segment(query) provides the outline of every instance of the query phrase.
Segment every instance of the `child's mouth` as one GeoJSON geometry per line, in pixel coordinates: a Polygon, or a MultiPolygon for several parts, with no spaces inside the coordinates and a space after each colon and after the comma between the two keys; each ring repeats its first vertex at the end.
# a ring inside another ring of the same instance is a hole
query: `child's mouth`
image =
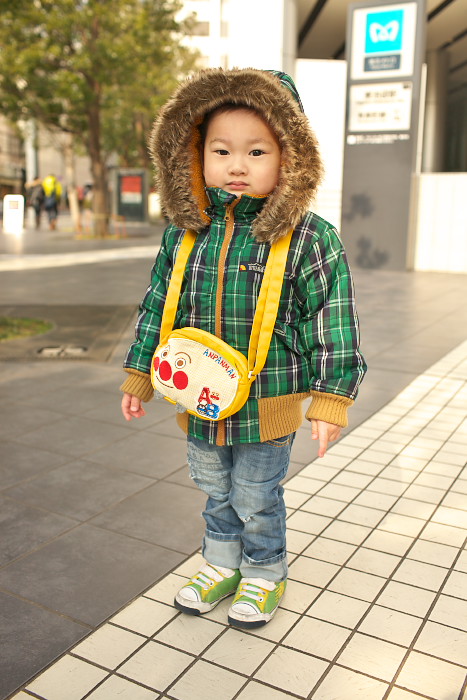
{"type": "Polygon", "coordinates": [[[248,186],[247,183],[239,181],[234,181],[236,182],[232,182],[228,183],[228,186],[232,189],[243,189],[247,187],[248,186]]]}

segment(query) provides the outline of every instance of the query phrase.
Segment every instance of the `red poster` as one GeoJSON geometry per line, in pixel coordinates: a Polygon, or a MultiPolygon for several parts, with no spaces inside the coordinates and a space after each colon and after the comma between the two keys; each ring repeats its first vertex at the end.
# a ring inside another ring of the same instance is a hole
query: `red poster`
{"type": "Polygon", "coordinates": [[[142,200],[142,176],[138,175],[121,176],[121,199],[122,203],[140,204],[142,200]]]}

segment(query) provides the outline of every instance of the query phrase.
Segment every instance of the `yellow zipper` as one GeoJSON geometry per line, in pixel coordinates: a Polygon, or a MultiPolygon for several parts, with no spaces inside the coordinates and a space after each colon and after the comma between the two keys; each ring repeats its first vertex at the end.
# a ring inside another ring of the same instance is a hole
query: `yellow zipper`
{"type": "Polygon", "coordinates": [[[224,281],[225,263],[229,246],[232,238],[235,220],[233,214],[234,209],[239,200],[236,200],[227,207],[224,219],[226,223],[224,239],[219,255],[216,296],[215,315],[215,335],[221,339],[222,300],[224,281]]]}
{"type": "MultiPolygon", "coordinates": [[[[223,294],[225,263],[228,249],[232,238],[235,222],[233,213],[236,205],[240,200],[238,198],[227,207],[224,219],[226,223],[226,228],[223,242],[219,256],[218,265],[215,314],[215,335],[221,339],[222,298],[223,294]]],[[[216,446],[225,446],[225,420],[222,420],[217,423],[216,446]]]]}

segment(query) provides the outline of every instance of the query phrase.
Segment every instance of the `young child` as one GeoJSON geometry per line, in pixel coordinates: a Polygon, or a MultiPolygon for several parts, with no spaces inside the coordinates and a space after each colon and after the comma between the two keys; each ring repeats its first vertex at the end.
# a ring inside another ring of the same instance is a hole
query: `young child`
{"type": "Polygon", "coordinates": [[[174,605],[185,613],[200,614],[210,611],[224,598],[235,593],[227,618],[233,626],[249,628],[265,625],[273,616],[285,591],[287,575],[285,510],[281,480],[286,476],[294,435],[302,421],[302,400],[313,397],[306,416],[312,422],[312,439],[319,440],[319,455],[324,456],[328,443],[338,438],[367,367],[358,350],[358,327],[351,277],[342,243],[331,225],[307,209],[321,178],[322,167],[316,144],[292,80],[283,73],[250,69],[209,69],[184,82],[157,118],[150,141],[163,209],[172,223],[166,229],[136,326],[136,337],[123,364],[129,375],[123,385],[122,411],[127,420],[146,415],[142,403],[153,398],[150,373],[152,355],[157,345],[164,302],[176,254],[186,229],[197,231],[197,239],[187,264],[174,328],[197,327],[214,334],[247,355],[253,316],[271,243],[293,230],[277,319],[265,367],[254,382],[247,403],[235,414],[217,423],[180,412],[176,419],[188,437],[188,462],[192,479],[207,495],[203,552],[206,563],[178,593],[174,605]]]}

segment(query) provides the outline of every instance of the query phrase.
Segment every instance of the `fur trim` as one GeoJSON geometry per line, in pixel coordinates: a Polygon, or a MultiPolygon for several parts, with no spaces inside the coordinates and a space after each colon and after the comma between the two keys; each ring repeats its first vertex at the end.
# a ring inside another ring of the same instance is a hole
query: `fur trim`
{"type": "Polygon", "coordinates": [[[257,240],[272,243],[298,225],[308,209],[322,177],[322,165],[317,142],[305,116],[289,90],[282,85],[278,77],[271,73],[255,69],[207,69],[184,81],[174,95],[159,112],[150,137],[149,148],[156,167],[156,181],[163,209],[176,226],[200,231],[210,222],[203,210],[208,206],[202,178],[199,149],[194,142],[194,134],[206,113],[228,102],[248,105],[263,116],[277,136],[282,150],[282,165],[278,184],[254,222],[253,233],[257,240]]]}

